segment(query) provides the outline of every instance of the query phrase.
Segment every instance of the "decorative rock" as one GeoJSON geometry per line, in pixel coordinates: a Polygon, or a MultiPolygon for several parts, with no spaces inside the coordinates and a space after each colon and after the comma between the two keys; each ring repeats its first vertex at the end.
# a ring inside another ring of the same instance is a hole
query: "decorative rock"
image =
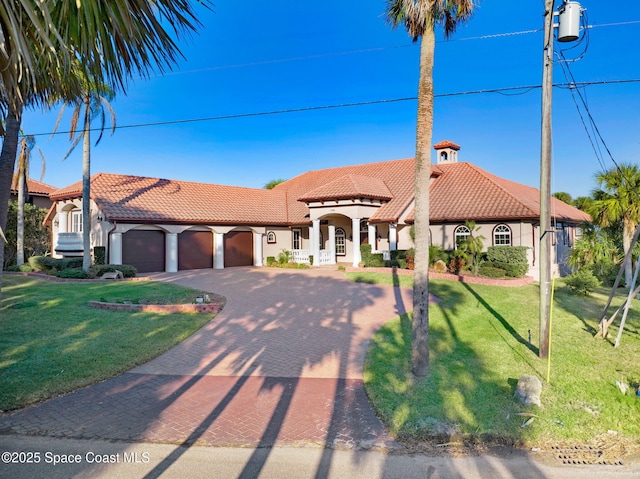
{"type": "Polygon", "coordinates": [[[102,275],[101,279],[123,279],[123,277],[124,277],[122,272],[118,270],[116,270],[112,272],[107,272],[102,275]]]}
{"type": "Polygon", "coordinates": [[[522,375],[518,381],[514,396],[522,403],[526,405],[530,404],[534,404],[541,407],[541,401],[542,383],[538,377],[531,375],[522,375]]]}

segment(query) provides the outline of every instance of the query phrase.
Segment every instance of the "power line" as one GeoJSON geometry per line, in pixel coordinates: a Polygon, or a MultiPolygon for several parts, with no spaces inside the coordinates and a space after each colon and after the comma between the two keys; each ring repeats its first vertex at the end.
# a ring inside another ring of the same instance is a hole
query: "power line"
{"type": "MultiPolygon", "coordinates": [[[[181,124],[236,119],[295,113],[375,105],[405,102],[410,101],[416,101],[417,97],[407,97],[335,104],[331,105],[323,105],[286,109],[243,113],[205,117],[133,124],[116,126],[116,130],[181,124]]],[[[520,91],[520,93],[512,93],[512,95],[520,95],[528,93],[533,90],[541,88],[541,85],[526,85],[524,86],[484,89],[438,94],[434,94],[434,98],[444,98],[458,96],[484,94],[490,93],[507,94],[506,92],[513,92],[520,91]]],[[[556,87],[573,88],[578,86],[583,87],[594,85],[629,83],[640,83],[640,79],[626,79],[624,80],[610,80],[586,82],[573,82],[552,85],[556,87]]],[[[57,131],[59,132],[34,133],[33,136],[50,136],[67,134],[71,131],[57,131]]],[[[91,128],[90,131],[100,131],[102,128],[91,128]]]]}
{"type": "MultiPolygon", "coordinates": [[[[172,76],[184,74],[206,72],[266,65],[309,60],[333,57],[376,52],[414,47],[413,43],[382,47],[374,47],[363,49],[351,50],[286,58],[259,61],[227,65],[215,66],[198,69],[171,72],[155,75],[158,76],[172,76]]],[[[542,28],[526,30],[482,35],[478,36],[462,38],[454,38],[446,40],[439,40],[435,43],[447,43],[464,41],[483,40],[518,36],[541,32],[542,28]]],[[[593,28],[619,26],[631,25],[640,23],[640,20],[634,21],[612,23],[595,25],[592,25],[588,28],[593,28]]]]}

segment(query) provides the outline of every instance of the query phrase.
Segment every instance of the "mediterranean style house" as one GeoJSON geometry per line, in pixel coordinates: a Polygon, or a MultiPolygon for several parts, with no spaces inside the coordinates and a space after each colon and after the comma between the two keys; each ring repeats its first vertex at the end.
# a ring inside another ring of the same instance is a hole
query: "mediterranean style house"
{"type": "MultiPolygon", "coordinates": [[[[294,261],[323,265],[341,263],[358,265],[360,261],[360,244],[367,243],[388,257],[389,251],[414,247],[409,231],[413,222],[414,178],[414,158],[310,171],[267,190],[102,173],[95,174],[91,180],[91,244],[106,247],[108,262],[115,264],[129,264],[144,272],[263,265],[268,257],[289,249],[294,261]]],[[[430,188],[430,242],[446,249],[454,249],[459,241],[470,234],[464,221],[474,220],[485,238],[485,245],[528,246],[529,274],[536,277],[539,245],[539,193],[537,189],[500,178],[470,163],[458,161],[459,146],[452,142],[444,141],[435,145],[437,162],[432,165],[430,188]]],[[[47,217],[52,227],[53,251],[57,257],[82,254],[81,182],[51,193],[54,202],[47,217]]],[[[552,197],[552,214],[555,221],[555,271],[562,274],[567,253],[580,229],[580,223],[591,219],[583,212],[552,197]]]]}

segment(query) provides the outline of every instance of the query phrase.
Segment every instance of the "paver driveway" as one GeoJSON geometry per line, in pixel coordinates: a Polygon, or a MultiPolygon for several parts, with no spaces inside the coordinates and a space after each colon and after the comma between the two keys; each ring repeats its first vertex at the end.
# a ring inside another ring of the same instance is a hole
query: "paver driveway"
{"type": "Polygon", "coordinates": [[[232,268],[223,270],[202,270],[153,275],[156,279],[173,282],[224,295],[228,301],[222,313],[181,344],[150,362],[110,380],[1,418],[0,429],[2,433],[181,444],[226,445],[251,447],[281,445],[314,444],[332,447],[341,445],[365,447],[388,445],[392,442],[371,409],[362,386],[362,365],[368,341],[376,329],[411,306],[410,291],[397,288],[347,282],[339,272],[327,270],[282,270],[266,268],[232,268]]]}

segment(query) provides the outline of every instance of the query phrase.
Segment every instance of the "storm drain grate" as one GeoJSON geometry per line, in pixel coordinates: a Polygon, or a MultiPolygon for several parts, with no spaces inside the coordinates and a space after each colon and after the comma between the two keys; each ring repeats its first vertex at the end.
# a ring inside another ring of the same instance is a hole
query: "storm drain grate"
{"type": "Polygon", "coordinates": [[[602,449],[591,446],[578,446],[562,447],[551,447],[555,456],[562,464],[569,465],[606,465],[623,466],[624,464],[621,460],[606,458],[602,449]]]}

